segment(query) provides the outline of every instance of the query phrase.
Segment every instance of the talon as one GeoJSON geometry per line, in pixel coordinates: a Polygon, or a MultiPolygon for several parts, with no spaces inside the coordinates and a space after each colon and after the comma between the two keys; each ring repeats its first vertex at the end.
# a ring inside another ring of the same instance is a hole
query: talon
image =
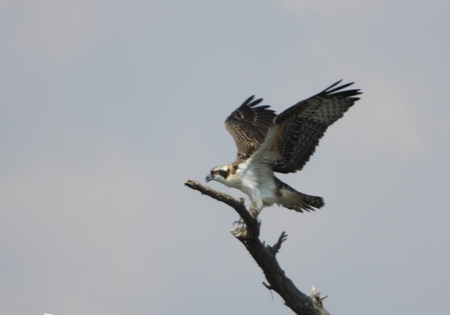
{"type": "Polygon", "coordinates": [[[238,221],[235,221],[233,224],[233,228],[230,232],[237,238],[245,238],[247,235],[247,227],[242,218],[238,221]]]}

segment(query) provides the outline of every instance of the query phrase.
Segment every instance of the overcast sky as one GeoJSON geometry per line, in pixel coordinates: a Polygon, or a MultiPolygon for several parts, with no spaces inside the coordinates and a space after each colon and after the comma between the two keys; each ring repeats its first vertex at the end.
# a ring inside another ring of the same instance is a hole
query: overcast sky
{"type": "MultiPolygon", "coordinates": [[[[229,233],[237,216],[231,208],[184,186],[187,179],[202,181],[213,166],[231,163],[236,155],[235,143],[222,125],[226,117],[249,96],[254,94],[279,112],[300,100],[316,94],[341,78],[365,94],[325,135],[314,155],[301,173],[279,176],[301,192],[324,197],[327,205],[317,212],[303,214],[274,206],[262,211],[262,240],[273,244],[283,230],[290,236],[278,256],[280,264],[299,289],[310,295],[312,285],[330,297],[323,302],[330,313],[351,315],[408,314],[446,314],[450,308],[450,210],[450,122],[450,32],[450,2],[442,0],[336,1],[315,0],[211,1],[2,0],[0,6],[0,303],[3,314],[105,315],[142,314],[292,314],[277,294],[272,295],[262,284],[264,276],[240,242],[229,233]]],[[[214,182],[210,186],[238,197],[244,194],[214,182]]]]}

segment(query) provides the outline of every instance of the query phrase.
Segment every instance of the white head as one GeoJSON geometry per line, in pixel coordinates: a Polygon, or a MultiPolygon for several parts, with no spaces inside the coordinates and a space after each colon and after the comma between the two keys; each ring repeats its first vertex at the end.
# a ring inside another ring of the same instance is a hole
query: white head
{"type": "Polygon", "coordinates": [[[229,186],[229,177],[231,173],[232,168],[229,164],[224,166],[218,166],[213,168],[207,176],[206,179],[207,182],[214,180],[226,185],[229,186]]]}

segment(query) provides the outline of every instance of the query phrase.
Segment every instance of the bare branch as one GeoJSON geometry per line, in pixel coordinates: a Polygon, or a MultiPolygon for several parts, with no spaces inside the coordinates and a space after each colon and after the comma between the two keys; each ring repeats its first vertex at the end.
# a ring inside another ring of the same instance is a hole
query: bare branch
{"type": "Polygon", "coordinates": [[[264,282],[261,283],[269,290],[273,290],[272,287],[264,282]]]}
{"type": "Polygon", "coordinates": [[[238,213],[245,223],[247,227],[248,233],[247,238],[258,238],[259,234],[259,224],[257,220],[251,216],[251,215],[247,210],[244,204],[244,199],[242,198],[238,200],[232,197],[227,194],[217,191],[207,186],[201,184],[193,180],[189,180],[184,184],[188,187],[199,191],[203,194],[207,195],[232,207],[238,213]]]}
{"type": "Polygon", "coordinates": [[[309,297],[296,288],[294,284],[286,275],[279,265],[276,259],[276,255],[279,251],[283,242],[287,239],[287,234],[283,232],[273,247],[263,244],[259,238],[259,231],[260,227],[258,221],[252,217],[245,207],[242,200],[238,200],[228,195],[212,189],[197,182],[192,180],[188,180],[185,185],[217,200],[225,203],[235,209],[241,217],[245,224],[247,229],[247,233],[235,235],[245,246],[256,262],[263,271],[269,284],[263,283],[267,289],[275,291],[284,299],[286,305],[299,315],[331,315],[322,307],[322,300],[327,296],[323,297],[313,289],[313,295],[309,297]]]}
{"type": "Polygon", "coordinates": [[[283,242],[287,240],[287,236],[289,236],[284,232],[286,231],[283,231],[279,238],[277,242],[273,247],[267,246],[267,247],[275,256],[279,251],[283,242]]]}
{"type": "Polygon", "coordinates": [[[329,296],[327,295],[323,296],[319,295],[322,293],[316,291],[316,290],[314,286],[312,286],[312,292],[311,297],[314,306],[318,311],[320,315],[330,315],[330,313],[326,311],[323,307],[323,302],[321,302],[329,296]]]}

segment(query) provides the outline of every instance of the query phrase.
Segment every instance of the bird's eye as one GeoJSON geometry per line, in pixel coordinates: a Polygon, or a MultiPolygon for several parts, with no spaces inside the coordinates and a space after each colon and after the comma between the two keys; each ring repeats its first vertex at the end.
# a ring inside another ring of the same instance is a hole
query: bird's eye
{"type": "Polygon", "coordinates": [[[217,172],[219,171],[216,170],[212,171],[212,173],[213,175],[217,175],[219,173],[217,172]]]}

